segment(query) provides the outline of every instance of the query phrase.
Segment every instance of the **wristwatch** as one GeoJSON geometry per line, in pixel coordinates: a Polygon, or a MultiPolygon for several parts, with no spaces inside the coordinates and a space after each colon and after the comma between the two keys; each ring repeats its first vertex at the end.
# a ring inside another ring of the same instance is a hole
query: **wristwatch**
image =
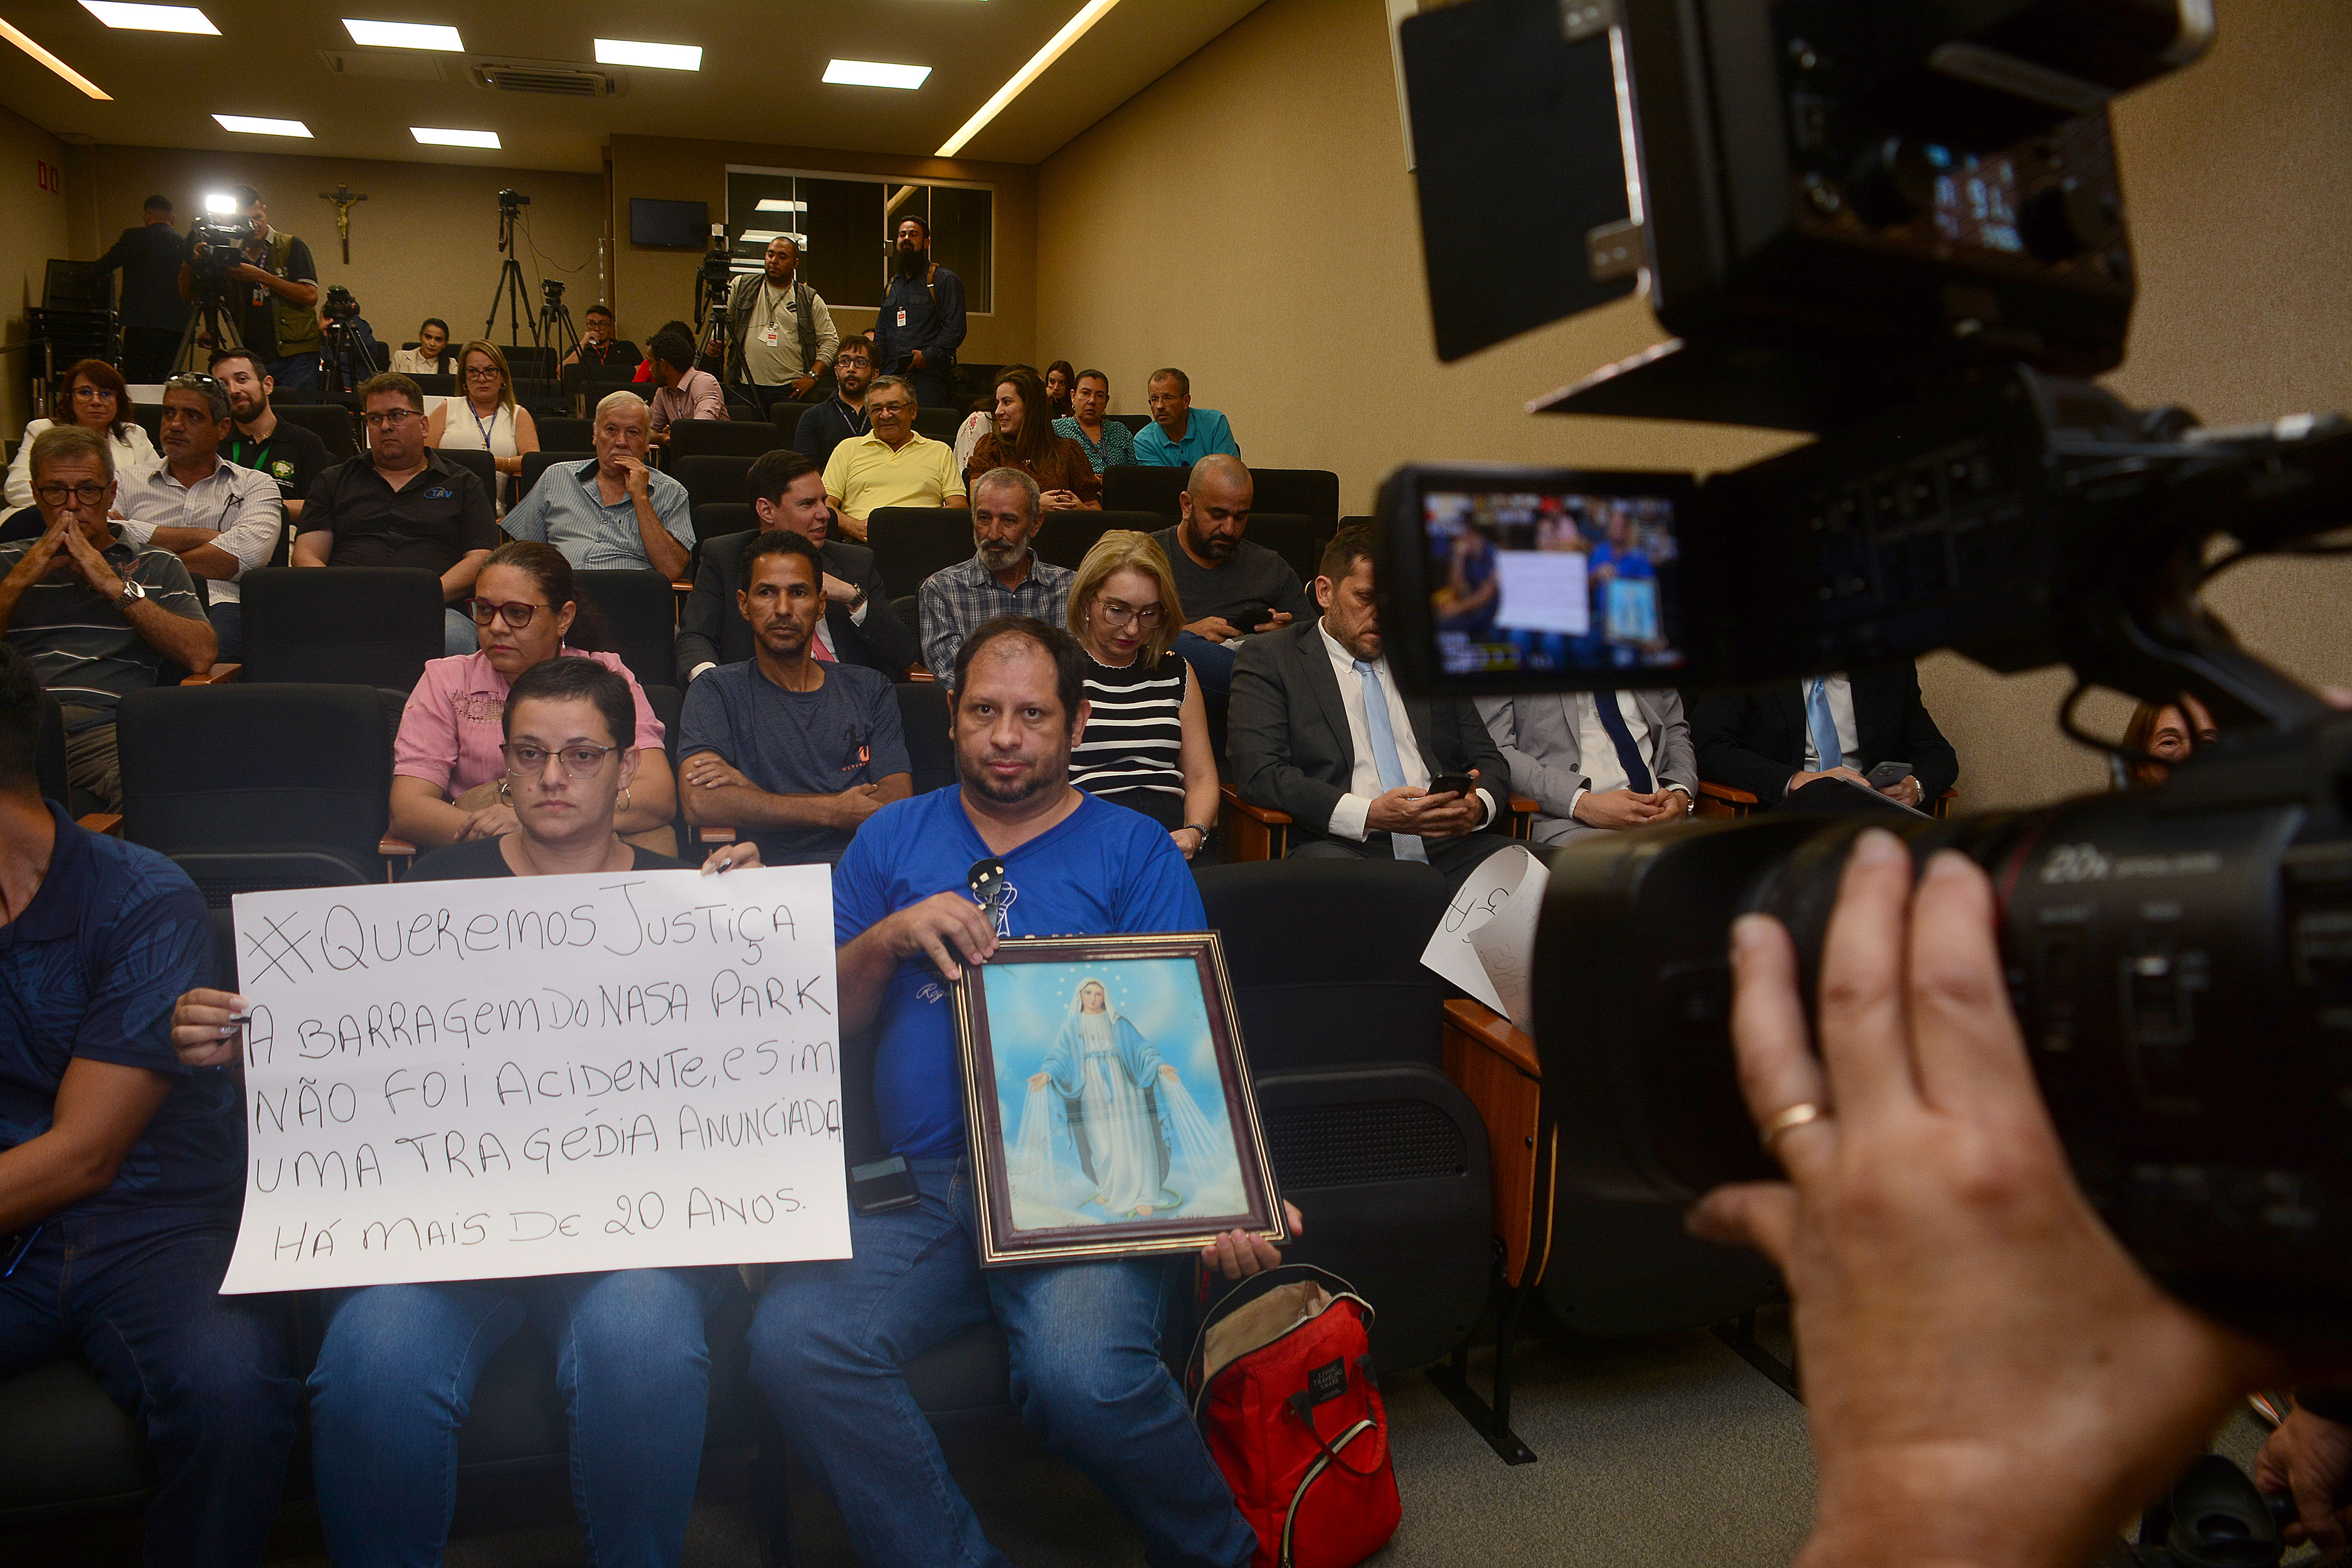
{"type": "Polygon", "coordinates": [[[147,593],[142,584],[133,579],[125,582],[124,589],[113,601],[114,607],[120,610],[126,609],[132,601],[146,599],[147,593]]]}

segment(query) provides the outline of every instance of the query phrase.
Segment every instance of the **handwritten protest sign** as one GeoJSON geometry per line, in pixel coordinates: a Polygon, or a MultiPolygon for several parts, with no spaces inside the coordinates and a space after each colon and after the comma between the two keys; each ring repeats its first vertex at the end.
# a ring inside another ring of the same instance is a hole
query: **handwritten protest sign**
{"type": "Polygon", "coordinates": [[[736,870],[714,879],[677,870],[238,894],[235,907],[241,992],[252,1005],[245,1059],[249,1156],[243,1222],[223,1290],[226,1293],[849,1256],[842,1153],[833,915],[826,868],[736,870]]]}

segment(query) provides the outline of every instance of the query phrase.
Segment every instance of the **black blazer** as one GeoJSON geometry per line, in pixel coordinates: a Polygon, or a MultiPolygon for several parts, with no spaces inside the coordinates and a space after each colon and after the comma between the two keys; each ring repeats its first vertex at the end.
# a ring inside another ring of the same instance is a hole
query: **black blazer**
{"type": "MultiPolygon", "coordinates": [[[[1321,637],[1319,617],[1246,639],[1234,660],[1228,720],[1228,755],[1232,777],[1245,802],[1289,813],[1301,837],[1324,837],[1333,811],[1350,788],[1355,762],[1343,700],[1321,637]]],[[[1403,705],[1424,764],[1432,774],[1478,769],[1480,792],[1488,795],[1497,821],[1507,812],[1511,792],[1508,767],[1470,700],[1432,700],[1405,695],[1403,705]]]]}
{"type": "MultiPolygon", "coordinates": [[[[1748,791],[1769,805],[1781,797],[1792,774],[1801,770],[1809,738],[1801,682],[1790,681],[1750,691],[1687,696],[1701,779],[1748,791]]],[[[1927,802],[1935,800],[1954,785],[1959,773],[1956,752],[1924,707],[1914,665],[1906,663],[1849,672],[1861,758],[1848,761],[1860,773],[1885,760],[1910,763],[1927,802]]]]}
{"type": "MultiPolygon", "coordinates": [[[[724,664],[748,661],[755,653],[751,633],[738,606],[740,552],[757,531],[751,530],[703,542],[700,566],[693,587],[680,611],[675,649],[679,689],[688,687],[694,667],[705,662],[724,664]]],[[[863,626],[854,623],[846,605],[828,604],[825,620],[840,661],[874,668],[898,681],[922,658],[916,640],[891,610],[887,591],[869,549],[851,542],[829,540],[820,547],[824,572],[866,590],[868,599],[863,626]]]]}

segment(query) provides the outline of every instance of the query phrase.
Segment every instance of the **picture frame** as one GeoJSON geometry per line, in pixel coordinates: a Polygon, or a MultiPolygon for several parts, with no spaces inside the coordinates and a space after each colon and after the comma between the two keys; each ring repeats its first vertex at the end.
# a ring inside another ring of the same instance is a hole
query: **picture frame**
{"type": "Polygon", "coordinates": [[[1234,1228],[1263,1234],[1278,1245],[1290,1239],[1264,1139],[1218,933],[1189,932],[1017,939],[1002,942],[986,963],[968,966],[954,990],[982,1267],[992,1268],[1196,1250],[1234,1228]]]}

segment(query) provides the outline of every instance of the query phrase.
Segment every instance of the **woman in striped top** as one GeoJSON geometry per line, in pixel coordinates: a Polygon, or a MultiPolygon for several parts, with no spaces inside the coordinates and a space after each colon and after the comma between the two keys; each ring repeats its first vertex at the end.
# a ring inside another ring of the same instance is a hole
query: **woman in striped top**
{"type": "Polygon", "coordinates": [[[1147,532],[1120,530],[1108,531],[1085,557],[1071,584],[1067,624],[1091,661],[1084,688],[1092,710],[1071,760],[1071,782],[1080,788],[1151,817],[1171,830],[1171,840],[1189,860],[1204,847],[1214,822],[1219,785],[1199,683],[1184,660],[1171,650],[1183,616],[1170,565],[1158,542],[1147,532]]]}

